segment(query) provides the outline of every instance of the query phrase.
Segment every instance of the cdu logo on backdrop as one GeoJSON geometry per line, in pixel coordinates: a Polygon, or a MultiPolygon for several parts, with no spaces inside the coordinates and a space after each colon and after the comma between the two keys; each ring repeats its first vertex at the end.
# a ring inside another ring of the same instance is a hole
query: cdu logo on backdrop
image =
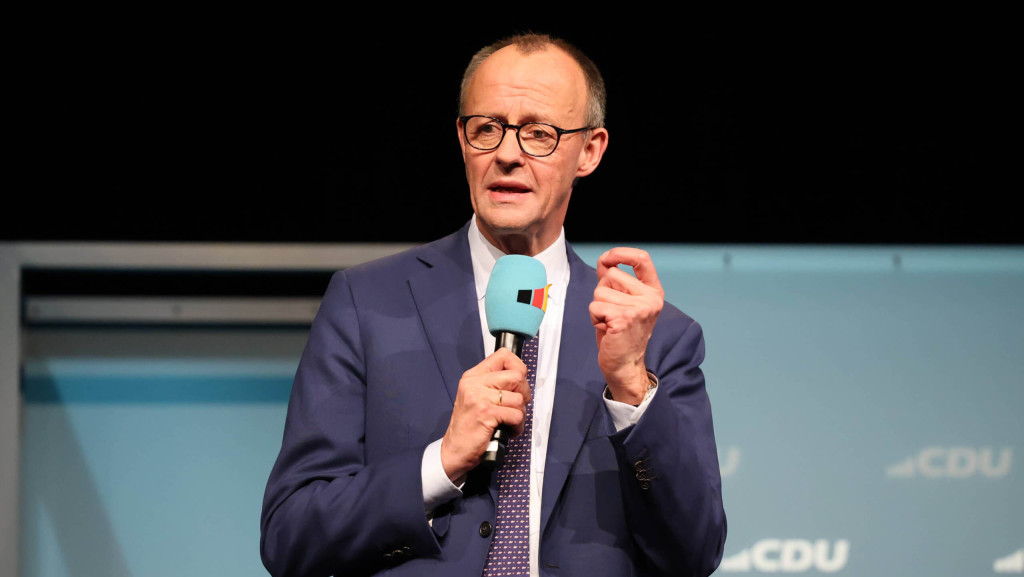
{"type": "Polygon", "coordinates": [[[993,563],[993,570],[997,573],[1024,573],[1024,547],[1007,556],[996,559],[993,563]]]}
{"type": "Polygon", "coordinates": [[[907,458],[886,468],[886,476],[892,478],[912,478],[918,475],[927,478],[968,478],[979,474],[991,478],[1000,478],[1008,475],[1012,465],[1012,448],[1006,447],[1001,449],[997,458],[994,450],[988,446],[978,449],[970,447],[945,447],[934,446],[923,449],[919,454],[907,458]]]}
{"type": "Polygon", "coordinates": [[[824,573],[833,573],[842,570],[848,561],[850,544],[848,540],[840,539],[830,544],[828,540],[820,539],[813,542],[802,539],[761,539],[749,548],[722,560],[719,569],[723,572],[744,572],[755,571],[769,573],[783,572],[788,573],[804,572],[813,568],[824,573]]]}

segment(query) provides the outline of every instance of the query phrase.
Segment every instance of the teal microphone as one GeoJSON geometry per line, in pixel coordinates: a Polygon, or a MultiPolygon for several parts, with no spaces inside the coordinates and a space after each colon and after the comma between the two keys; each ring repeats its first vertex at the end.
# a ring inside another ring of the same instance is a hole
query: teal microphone
{"type": "MultiPolygon", "coordinates": [[[[492,271],[485,294],[485,314],[489,332],[496,338],[495,349],[506,348],[521,358],[524,341],[537,335],[546,309],[549,287],[544,266],[538,259],[522,255],[507,255],[498,259],[492,271]]],[[[482,459],[483,466],[496,469],[502,467],[510,435],[510,428],[500,425],[493,434],[482,459]]]]}

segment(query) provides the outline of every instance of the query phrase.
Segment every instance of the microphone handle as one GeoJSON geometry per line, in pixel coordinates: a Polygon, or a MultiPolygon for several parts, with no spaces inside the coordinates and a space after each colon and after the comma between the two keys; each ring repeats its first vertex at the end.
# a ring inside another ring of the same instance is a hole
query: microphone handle
{"type": "Polygon", "coordinates": [[[510,332],[500,332],[496,335],[495,352],[501,348],[505,348],[513,352],[517,357],[522,358],[523,347],[526,340],[522,335],[510,332]]]}
{"type": "MultiPolygon", "coordinates": [[[[499,469],[503,466],[508,444],[511,437],[511,429],[503,425],[496,428],[482,458],[481,466],[489,470],[499,469]]],[[[522,358],[523,345],[525,341],[523,336],[515,333],[507,332],[501,332],[496,335],[495,351],[505,348],[513,352],[517,357],[522,358]]]]}

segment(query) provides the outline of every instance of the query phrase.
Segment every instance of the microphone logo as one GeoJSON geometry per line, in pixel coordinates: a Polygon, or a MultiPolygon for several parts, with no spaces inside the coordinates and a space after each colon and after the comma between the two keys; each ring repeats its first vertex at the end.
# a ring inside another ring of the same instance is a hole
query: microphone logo
{"type": "Polygon", "coordinates": [[[548,301],[548,294],[551,284],[542,288],[532,289],[522,289],[518,290],[517,298],[517,302],[533,306],[546,312],[546,308],[548,301]]]}

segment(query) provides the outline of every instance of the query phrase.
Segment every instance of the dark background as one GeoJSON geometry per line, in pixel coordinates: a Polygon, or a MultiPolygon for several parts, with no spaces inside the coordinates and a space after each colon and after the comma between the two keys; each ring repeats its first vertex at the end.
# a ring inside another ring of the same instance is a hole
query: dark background
{"type": "Polygon", "coordinates": [[[605,15],[593,22],[426,15],[396,22],[349,14],[258,15],[70,14],[32,20],[12,57],[12,125],[8,184],[0,240],[238,241],[243,242],[417,242],[431,240],[463,225],[471,212],[455,131],[456,102],[462,70],[476,48],[508,33],[530,29],[564,36],[590,54],[606,76],[610,145],[601,167],[575,190],[565,231],[576,242],[915,244],[1019,244],[1024,242],[1016,200],[1021,196],[1020,35],[1008,14],[835,14],[758,14],[712,18],[670,18],[667,14],[605,15]]]}

